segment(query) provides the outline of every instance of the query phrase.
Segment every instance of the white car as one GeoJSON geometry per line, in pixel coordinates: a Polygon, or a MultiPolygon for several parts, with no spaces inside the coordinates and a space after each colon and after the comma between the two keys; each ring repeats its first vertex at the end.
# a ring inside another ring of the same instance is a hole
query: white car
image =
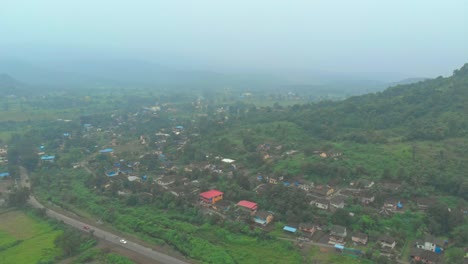
{"type": "Polygon", "coordinates": [[[120,241],[119,239],[120,243],[125,244],[128,242],[124,239],[120,239],[120,241]]]}

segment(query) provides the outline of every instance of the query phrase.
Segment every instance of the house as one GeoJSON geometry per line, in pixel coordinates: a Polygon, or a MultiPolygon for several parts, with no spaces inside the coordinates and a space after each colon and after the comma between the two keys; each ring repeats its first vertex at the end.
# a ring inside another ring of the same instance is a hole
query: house
{"type": "Polygon", "coordinates": [[[410,252],[410,255],[411,259],[417,263],[434,264],[438,263],[442,263],[443,258],[442,255],[438,254],[434,252],[424,250],[417,248],[412,248],[410,252]]]}
{"type": "Polygon", "coordinates": [[[281,181],[283,181],[284,177],[282,176],[278,177],[268,177],[268,183],[273,184],[277,184],[281,181]]]}
{"type": "Polygon", "coordinates": [[[310,182],[311,183],[307,182],[299,182],[297,186],[298,188],[303,190],[307,192],[309,192],[313,187],[314,189],[314,183],[310,182]]]}
{"type": "Polygon", "coordinates": [[[55,158],[55,156],[48,155],[44,155],[42,156],[41,157],[41,161],[54,162],[55,158]]]}
{"type": "Polygon", "coordinates": [[[199,196],[201,201],[208,204],[214,204],[219,201],[223,199],[223,192],[214,189],[210,190],[202,193],[201,192],[199,196]]]}
{"type": "Polygon", "coordinates": [[[274,217],[272,213],[264,210],[260,210],[255,214],[254,219],[254,221],[259,224],[266,226],[267,225],[271,222],[273,221],[274,217]]]}
{"type": "Polygon", "coordinates": [[[284,226],[283,229],[283,230],[291,233],[295,233],[297,230],[297,228],[292,227],[288,226],[284,226]]]}
{"type": "Polygon", "coordinates": [[[446,243],[442,240],[431,236],[427,236],[422,240],[416,240],[415,243],[416,248],[423,249],[421,250],[431,251],[439,254],[443,252],[444,248],[443,247],[446,243]]]}
{"type": "Polygon", "coordinates": [[[162,186],[167,186],[174,183],[175,181],[175,177],[173,176],[164,176],[156,180],[157,184],[158,184],[162,186]]]}
{"type": "Polygon", "coordinates": [[[337,195],[330,199],[330,205],[334,207],[335,208],[344,208],[345,204],[345,199],[344,197],[340,195],[337,195]]]}
{"type": "Polygon", "coordinates": [[[0,148],[0,156],[7,156],[8,150],[7,148],[0,148]]]}
{"type": "Polygon", "coordinates": [[[403,208],[403,203],[399,200],[393,199],[389,199],[385,201],[383,207],[387,210],[392,211],[392,212],[403,208]]]}
{"type": "Polygon", "coordinates": [[[314,201],[314,205],[318,208],[326,210],[328,210],[329,206],[329,201],[326,199],[318,199],[314,201]]]}
{"type": "Polygon", "coordinates": [[[369,192],[363,192],[359,194],[359,198],[360,202],[366,205],[373,203],[375,199],[375,195],[369,192]]]}
{"type": "Polygon", "coordinates": [[[299,230],[302,232],[307,233],[311,236],[314,234],[317,229],[315,225],[308,223],[301,223],[299,226],[299,230]]]}
{"type": "Polygon", "coordinates": [[[345,227],[338,225],[333,225],[330,230],[330,235],[328,243],[331,244],[337,244],[344,245],[346,236],[347,236],[347,232],[346,227],[345,227]]]}
{"type": "Polygon", "coordinates": [[[107,148],[105,149],[99,150],[99,153],[112,153],[113,151],[113,149],[111,148],[107,148]]]}
{"type": "Polygon", "coordinates": [[[396,245],[396,242],[394,238],[385,235],[379,238],[378,241],[383,249],[384,248],[394,249],[396,245]]]}
{"type": "Polygon", "coordinates": [[[105,173],[106,176],[111,177],[118,176],[120,172],[119,170],[114,170],[116,171],[110,171],[105,173]]]}
{"type": "Polygon", "coordinates": [[[314,188],[311,189],[310,192],[318,196],[324,197],[329,196],[334,193],[334,189],[331,187],[329,186],[319,185],[314,188]]]}
{"type": "Polygon", "coordinates": [[[231,164],[235,162],[236,161],[231,159],[225,158],[224,157],[221,161],[224,163],[231,164]]]}
{"type": "Polygon", "coordinates": [[[368,235],[363,233],[358,232],[358,233],[353,234],[352,237],[352,241],[356,243],[359,243],[363,245],[366,245],[368,241],[368,235]]]}
{"type": "Polygon", "coordinates": [[[137,176],[132,176],[134,175],[130,176],[127,177],[128,181],[133,182],[134,181],[138,181],[141,179],[137,176]]]}
{"type": "Polygon", "coordinates": [[[257,203],[245,200],[244,200],[237,202],[237,206],[244,209],[249,211],[253,213],[254,212],[257,210],[257,203]]]}

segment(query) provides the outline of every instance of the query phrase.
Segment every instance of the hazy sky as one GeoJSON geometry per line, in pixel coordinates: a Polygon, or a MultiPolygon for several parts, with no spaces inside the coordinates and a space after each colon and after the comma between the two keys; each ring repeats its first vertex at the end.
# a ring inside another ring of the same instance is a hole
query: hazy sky
{"type": "Polygon", "coordinates": [[[70,58],[76,56],[117,56],[150,60],[170,65],[188,65],[193,68],[252,71],[261,70],[319,70],[341,72],[398,72],[421,76],[447,75],[468,61],[468,1],[464,0],[319,0],[237,0],[231,1],[215,0],[211,1],[201,0],[120,0],[0,0],[0,55],[70,58]]]}

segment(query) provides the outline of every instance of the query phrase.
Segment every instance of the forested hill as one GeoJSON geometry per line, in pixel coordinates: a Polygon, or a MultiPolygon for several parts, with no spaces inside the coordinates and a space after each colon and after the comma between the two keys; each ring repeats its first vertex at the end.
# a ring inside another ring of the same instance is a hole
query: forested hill
{"type": "Polygon", "coordinates": [[[452,76],[445,78],[441,77],[412,84],[391,87],[382,92],[353,97],[340,102],[325,102],[303,106],[292,106],[289,110],[284,111],[288,120],[296,123],[312,133],[313,135],[329,139],[348,139],[363,143],[385,141],[393,136],[408,139],[437,140],[446,138],[464,136],[468,135],[468,64],[465,64],[461,69],[455,70],[452,76]]]}

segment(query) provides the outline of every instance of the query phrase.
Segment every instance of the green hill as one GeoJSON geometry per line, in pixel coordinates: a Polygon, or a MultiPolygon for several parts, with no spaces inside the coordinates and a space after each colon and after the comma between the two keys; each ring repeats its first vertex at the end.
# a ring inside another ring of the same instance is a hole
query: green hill
{"type": "Polygon", "coordinates": [[[231,105],[226,113],[211,117],[200,122],[198,131],[203,135],[186,146],[185,154],[187,160],[194,160],[209,153],[238,160],[252,170],[261,174],[271,173],[294,176],[300,175],[316,182],[333,182],[338,184],[364,177],[365,178],[391,180],[421,186],[421,192],[427,194],[423,186],[427,186],[445,193],[466,197],[468,183],[464,176],[468,168],[468,76],[468,63],[448,78],[441,77],[416,83],[391,87],[382,92],[353,97],[339,102],[325,101],[313,104],[285,106],[277,104],[271,107],[256,107],[239,103],[231,105]],[[264,154],[259,153],[258,146],[264,143],[282,147],[268,160],[264,160],[264,154]],[[324,151],[343,153],[343,157],[336,159],[322,159],[315,154],[324,151]],[[301,154],[289,157],[285,153],[289,150],[298,150],[301,154]]]}
{"type": "Polygon", "coordinates": [[[468,64],[465,64],[461,69],[454,72],[453,76],[445,78],[441,77],[416,83],[391,87],[382,92],[360,96],[353,97],[340,102],[324,102],[306,107],[301,111],[290,113],[288,119],[293,120],[317,136],[329,139],[351,139],[362,143],[380,141],[393,137],[403,137],[407,139],[418,139],[439,140],[452,137],[466,136],[468,132],[468,78],[468,64]],[[383,134],[376,136],[376,131],[383,134]]]}

